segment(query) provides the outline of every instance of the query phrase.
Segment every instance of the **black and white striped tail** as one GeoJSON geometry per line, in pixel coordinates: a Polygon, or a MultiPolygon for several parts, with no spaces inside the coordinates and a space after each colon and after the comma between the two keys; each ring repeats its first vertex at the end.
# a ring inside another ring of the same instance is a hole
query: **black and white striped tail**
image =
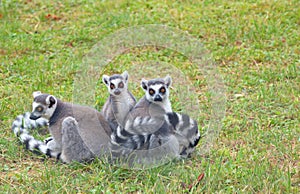
{"type": "Polygon", "coordinates": [[[111,134],[112,152],[113,156],[118,156],[122,155],[125,156],[129,154],[134,150],[140,149],[140,148],[144,146],[145,143],[149,142],[149,138],[150,139],[152,134],[144,135],[142,135],[131,133],[125,130],[126,129],[118,125],[118,128],[111,134]]]}
{"type": "Polygon", "coordinates": [[[48,148],[47,144],[41,141],[37,140],[31,135],[30,136],[29,130],[38,128],[48,126],[48,121],[45,119],[41,118],[36,120],[32,120],[29,118],[30,114],[31,113],[27,112],[22,115],[17,116],[17,118],[13,121],[12,128],[13,133],[20,139],[21,143],[25,144],[27,150],[28,149],[29,150],[47,155],[47,156],[59,159],[60,157],[60,152],[55,152],[48,148]]]}
{"type": "Polygon", "coordinates": [[[166,118],[171,125],[173,126],[176,136],[182,147],[180,155],[184,156],[188,156],[194,151],[195,147],[199,142],[201,136],[200,135],[200,131],[199,133],[197,122],[185,114],[181,114],[174,112],[170,112],[172,113],[167,113],[167,117],[166,118]]]}
{"type": "MultiPolygon", "coordinates": [[[[119,126],[111,135],[111,142],[113,146],[112,151],[113,153],[115,148],[120,148],[115,150],[118,153],[122,152],[122,156],[123,155],[128,152],[138,149],[142,148],[147,142],[149,147],[151,147],[151,138],[157,138],[154,133],[153,124],[158,130],[161,126],[161,124],[153,123],[153,119],[148,117],[140,118],[138,117],[134,120],[126,123],[125,127],[123,128],[119,126]]],[[[168,133],[174,133],[180,145],[180,155],[186,157],[190,155],[194,150],[200,139],[200,131],[199,133],[197,122],[189,117],[190,116],[173,112],[171,113],[167,113],[165,119],[172,130],[168,133]]]]}
{"type": "Polygon", "coordinates": [[[28,117],[30,117],[30,113],[28,112],[25,113],[21,115],[18,115],[14,121],[13,121],[12,125],[12,129],[15,135],[18,136],[23,133],[24,129],[26,131],[32,129],[34,129],[42,127],[48,126],[48,120],[44,119],[45,118],[40,118],[36,120],[33,120],[28,117]]]}
{"type": "Polygon", "coordinates": [[[37,140],[32,136],[29,134],[25,132],[25,133],[20,134],[19,138],[21,142],[25,144],[26,148],[27,149],[36,153],[40,153],[44,154],[49,157],[60,159],[61,152],[57,152],[52,150],[48,148],[47,144],[41,141],[37,140]]]}
{"type": "Polygon", "coordinates": [[[148,116],[146,117],[137,117],[133,120],[130,120],[126,121],[125,127],[119,126],[117,128],[111,135],[111,143],[115,146],[113,147],[120,146],[125,150],[130,151],[134,150],[139,149],[145,145],[147,143],[148,143],[151,137],[161,126],[160,121],[155,122],[155,119],[148,116]]]}

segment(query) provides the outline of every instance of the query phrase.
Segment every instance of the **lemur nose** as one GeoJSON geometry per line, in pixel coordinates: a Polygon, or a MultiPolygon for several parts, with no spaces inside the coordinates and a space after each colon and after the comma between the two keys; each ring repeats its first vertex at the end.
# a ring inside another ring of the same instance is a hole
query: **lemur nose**
{"type": "Polygon", "coordinates": [[[32,113],[31,113],[29,118],[32,120],[36,120],[40,118],[40,116],[37,116],[32,113]]]}
{"type": "Polygon", "coordinates": [[[116,89],[114,92],[115,95],[118,95],[122,92],[118,89],[116,89]]]}
{"type": "Polygon", "coordinates": [[[162,101],[162,99],[160,95],[157,95],[154,97],[154,101],[162,101]]]}

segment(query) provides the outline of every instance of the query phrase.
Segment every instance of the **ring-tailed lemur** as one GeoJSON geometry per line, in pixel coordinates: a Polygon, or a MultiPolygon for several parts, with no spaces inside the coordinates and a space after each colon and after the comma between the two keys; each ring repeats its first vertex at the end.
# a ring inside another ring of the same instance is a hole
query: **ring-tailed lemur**
{"type": "Polygon", "coordinates": [[[198,130],[197,122],[186,115],[173,112],[169,98],[169,88],[172,81],[170,76],[167,76],[163,79],[159,78],[150,80],[148,81],[143,79],[141,85],[145,92],[145,96],[140,100],[128,115],[125,127],[118,127],[117,131],[111,135],[113,146],[111,151],[117,155],[120,154],[129,153],[134,150],[139,149],[152,149],[159,146],[169,141],[170,145],[174,145],[174,147],[169,147],[170,150],[178,152],[178,155],[187,156],[193,151],[200,138],[200,134],[198,130]],[[175,135],[177,142],[173,140],[175,135]],[[179,148],[175,147],[179,144],[179,148]]]}
{"type": "Polygon", "coordinates": [[[35,120],[42,118],[49,120],[49,130],[53,138],[50,147],[46,144],[36,139],[27,132],[23,133],[20,131],[19,135],[21,142],[23,142],[30,151],[38,150],[51,157],[55,157],[62,160],[63,162],[68,163],[72,161],[85,161],[101,155],[108,151],[108,145],[110,141],[111,129],[107,121],[101,113],[94,109],[89,107],[71,104],[69,103],[63,102],[52,95],[47,94],[43,94],[40,92],[33,92],[34,100],[32,104],[33,110],[30,115],[30,119],[35,120]]]}
{"type": "Polygon", "coordinates": [[[123,126],[124,126],[124,121],[129,111],[134,107],[136,103],[136,99],[128,89],[128,79],[129,77],[127,71],[126,71],[121,74],[116,74],[111,76],[103,75],[102,79],[103,83],[107,86],[109,93],[110,94],[106,102],[103,107],[101,112],[110,123],[112,128],[112,129],[116,129],[118,125],[123,126]]]}

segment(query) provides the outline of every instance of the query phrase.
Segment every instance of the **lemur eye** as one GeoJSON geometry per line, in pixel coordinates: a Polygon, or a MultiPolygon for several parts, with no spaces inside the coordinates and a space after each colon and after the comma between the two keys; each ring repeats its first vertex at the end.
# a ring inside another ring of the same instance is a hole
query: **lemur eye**
{"type": "Polygon", "coordinates": [[[165,87],[161,87],[163,88],[160,88],[160,93],[164,94],[166,91],[165,87]]]}
{"type": "Polygon", "coordinates": [[[41,107],[37,107],[37,109],[35,109],[39,112],[42,112],[43,110],[43,108],[41,107]]]}
{"type": "Polygon", "coordinates": [[[149,89],[149,93],[150,95],[154,95],[155,93],[156,92],[152,89],[149,89]]]}
{"type": "Polygon", "coordinates": [[[118,85],[118,88],[123,88],[124,87],[124,83],[122,82],[121,81],[118,85]]]}
{"type": "Polygon", "coordinates": [[[115,87],[115,85],[111,83],[110,85],[110,89],[114,89],[115,87]]]}

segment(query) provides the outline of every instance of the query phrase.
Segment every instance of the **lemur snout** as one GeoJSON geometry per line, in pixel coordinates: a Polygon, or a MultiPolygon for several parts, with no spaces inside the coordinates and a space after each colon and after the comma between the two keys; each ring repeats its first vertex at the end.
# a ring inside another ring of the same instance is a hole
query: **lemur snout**
{"type": "Polygon", "coordinates": [[[157,95],[154,97],[154,101],[162,101],[162,99],[160,95],[157,95]]]}
{"type": "Polygon", "coordinates": [[[40,116],[37,116],[32,113],[31,113],[29,118],[33,120],[36,120],[40,118],[40,116]]]}
{"type": "Polygon", "coordinates": [[[121,91],[118,89],[117,88],[114,92],[115,95],[117,95],[121,94],[121,91]]]}

